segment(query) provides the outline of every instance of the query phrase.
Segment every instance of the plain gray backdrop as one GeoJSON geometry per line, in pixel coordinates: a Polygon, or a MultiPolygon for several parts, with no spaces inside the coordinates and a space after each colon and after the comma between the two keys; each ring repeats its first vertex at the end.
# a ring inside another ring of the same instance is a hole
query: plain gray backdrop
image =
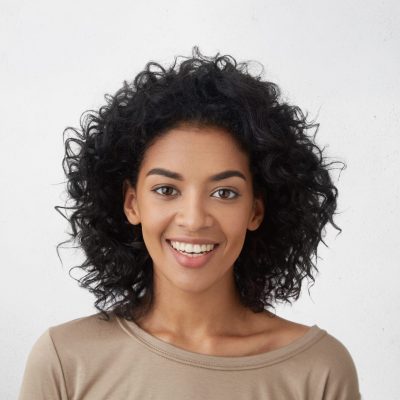
{"type": "Polygon", "coordinates": [[[150,59],[169,65],[175,55],[190,56],[192,46],[197,44],[204,55],[230,54],[239,61],[256,60],[265,66],[264,78],[280,84],[284,98],[306,111],[321,124],[316,143],[326,147],[326,155],[347,163],[347,169],[334,178],[339,191],[338,223],[344,231],[339,235],[329,224],[325,240],[330,248],[320,247],[319,273],[308,295],[306,284],[300,300],[292,306],[277,305],[277,313],[286,318],[309,325],[317,324],[340,340],[351,353],[357,368],[363,399],[400,400],[400,386],[398,382],[400,353],[399,294],[400,269],[399,192],[400,7],[397,1],[232,1],[85,1],[75,2],[4,0],[0,2],[0,102],[1,272],[0,399],[15,399],[18,393],[27,356],[34,342],[48,327],[95,312],[92,295],[80,288],[68,274],[70,268],[83,260],[80,251],[61,250],[64,267],[57,258],[56,245],[67,238],[65,221],[53,208],[65,204],[62,164],[63,150],[62,131],[67,125],[77,126],[82,111],[102,106],[104,93],[114,93],[125,79],[130,81],[150,59]]]}

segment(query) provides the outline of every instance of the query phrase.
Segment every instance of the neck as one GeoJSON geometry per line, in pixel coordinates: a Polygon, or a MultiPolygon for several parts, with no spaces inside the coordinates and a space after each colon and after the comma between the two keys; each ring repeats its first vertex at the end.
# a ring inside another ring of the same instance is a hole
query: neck
{"type": "Polygon", "coordinates": [[[205,291],[189,291],[181,290],[165,281],[154,280],[154,300],[151,310],[136,322],[149,333],[164,333],[185,340],[198,341],[206,338],[222,336],[245,335],[252,327],[250,323],[253,312],[241,304],[233,279],[233,274],[229,274],[225,280],[221,280],[217,286],[209,288],[205,291]]]}

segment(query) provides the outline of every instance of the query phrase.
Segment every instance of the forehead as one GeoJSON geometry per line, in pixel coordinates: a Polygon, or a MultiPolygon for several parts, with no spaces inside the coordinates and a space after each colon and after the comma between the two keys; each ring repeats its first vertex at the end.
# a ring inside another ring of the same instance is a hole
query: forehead
{"type": "Polygon", "coordinates": [[[248,166],[248,156],[240,147],[236,140],[228,131],[218,127],[203,126],[201,127],[187,124],[183,124],[166,132],[153,143],[147,150],[144,157],[142,167],[151,167],[155,164],[161,163],[182,168],[198,167],[203,164],[205,170],[208,165],[211,169],[219,168],[233,167],[246,169],[248,166]]]}

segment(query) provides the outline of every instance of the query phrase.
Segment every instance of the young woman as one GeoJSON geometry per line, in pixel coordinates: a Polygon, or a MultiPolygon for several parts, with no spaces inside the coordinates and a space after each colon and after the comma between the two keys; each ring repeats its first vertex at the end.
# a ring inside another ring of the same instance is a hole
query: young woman
{"type": "Polygon", "coordinates": [[[80,129],[66,128],[72,135],[65,140],[66,153],[63,164],[68,180],[68,192],[73,204],[69,219],[72,229],[71,235],[84,250],[87,258],[80,268],[86,272],[79,284],[95,294],[98,313],[50,327],[36,342],[28,358],[19,399],[85,400],[120,399],[315,399],[360,400],[357,372],[350,354],[341,342],[316,325],[308,326],[284,319],[271,312],[274,302],[298,299],[304,277],[314,281],[315,259],[327,222],[340,230],[333,220],[338,192],[332,181],[321,150],[307,133],[319,124],[309,123],[299,107],[282,102],[278,85],[249,74],[246,63],[238,63],[230,56],[204,57],[195,46],[191,58],[167,68],[150,61],[130,84],[126,83],[114,96],[106,96],[107,104],[83,118],[80,129]]]}

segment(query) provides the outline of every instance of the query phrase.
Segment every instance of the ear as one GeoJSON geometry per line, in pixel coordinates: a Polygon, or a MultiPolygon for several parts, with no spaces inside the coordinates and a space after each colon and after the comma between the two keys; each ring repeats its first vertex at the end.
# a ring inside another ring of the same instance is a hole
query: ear
{"type": "Polygon", "coordinates": [[[255,231],[261,224],[264,218],[264,211],[265,213],[264,202],[262,196],[259,196],[254,198],[252,211],[247,228],[251,231],[255,231]]]}
{"type": "Polygon", "coordinates": [[[131,224],[136,225],[140,223],[140,216],[137,199],[136,189],[132,186],[128,180],[123,181],[123,204],[124,212],[128,220],[131,224]]]}

